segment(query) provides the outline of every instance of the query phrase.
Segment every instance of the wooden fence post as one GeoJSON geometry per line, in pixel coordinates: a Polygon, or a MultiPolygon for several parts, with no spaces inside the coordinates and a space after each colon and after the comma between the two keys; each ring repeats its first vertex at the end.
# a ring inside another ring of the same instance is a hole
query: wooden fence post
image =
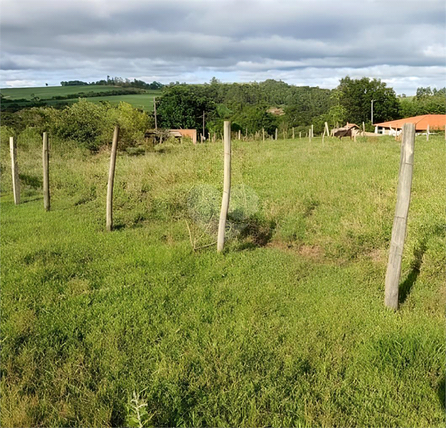
{"type": "Polygon", "coordinates": [[[265,141],[265,131],[263,127],[262,129],[262,137],[264,143],[265,141]]]}
{"type": "Polygon", "coordinates": [[[224,183],[222,201],[219,223],[217,243],[217,252],[223,251],[225,238],[226,220],[229,208],[230,195],[231,179],[231,135],[230,131],[231,127],[231,121],[224,121],[224,183]]]}
{"type": "Polygon", "coordinates": [[[113,205],[113,191],[115,171],[116,160],[118,137],[119,139],[119,127],[115,125],[114,131],[111,151],[110,162],[109,174],[107,190],[106,211],[106,230],[110,232],[113,228],[113,211],[112,213],[113,205]]]}
{"type": "Polygon", "coordinates": [[[329,123],[325,122],[324,133],[326,132],[328,138],[330,136],[330,132],[329,129],[328,124],[329,123]]]}
{"type": "Polygon", "coordinates": [[[295,139],[295,128],[293,127],[292,135],[292,139],[295,139]]]}
{"type": "Polygon", "coordinates": [[[10,152],[12,172],[12,178],[13,194],[15,206],[16,205],[20,204],[20,187],[19,174],[17,160],[17,145],[16,141],[14,137],[10,137],[10,152]]]}
{"type": "Polygon", "coordinates": [[[275,140],[279,139],[278,138],[278,130],[276,127],[275,134],[275,140]]]}
{"type": "Polygon", "coordinates": [[[46,131],[43,134],[43,188],[44,204],[44,208],[46,211],[50,211],[50,199],[49,176],[49,154],[48,135],[46,131]]]}
{"type": "Polygon", "coordinates": [[[430,127],[428,123],[427,128],[426,137],[426,141],[429,141],[430,127]]]}
{"type": "Polygon", "coordinates": [[[407,122],[403,127],[401,154],[395,214],[393,225],[390,249],[385,281],[385,306],[395,310],[398,309],[398,303],[399,285],[401,270],[402,256],[406,232],[407,220],[410,202],[414,155],[415,129],[415,125],[407,122]]]}

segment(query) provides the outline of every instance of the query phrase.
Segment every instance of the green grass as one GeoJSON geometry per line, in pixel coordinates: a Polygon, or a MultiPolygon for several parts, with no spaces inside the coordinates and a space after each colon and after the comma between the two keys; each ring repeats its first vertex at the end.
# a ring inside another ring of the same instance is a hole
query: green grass
{"type": "Polygon", "coordinates": [[[59,86],[37,87],[15,88],[2,88],[0,91],[5,98],[12,99],[17,99],[24,98],[30,100],[34,96],[44,99],[49,99],[55,96],[64,96],[74,94],[81,92],[103,92],[116,90],[121,88],[116,86],[108,85],[85,85],[83,86],[59,86]]]}
{"type": "Polygon", "coordinates": [[[130,104],[134,107],[146,111],[153,111],[153,99],[161,94],[159,91],[151,91],[144,94],[137,94],[123,95],[100,97],[91,97],[87,99],[91,102],[97,102],[104,101],[109,102],[112,104],[119,104],[119,102],[125,102],[130,104]]]}
{"type": "MultiPolygon", "coordinates": [[[[99,86],[93,85],[91,86],[69,86],[47,87],[23,88],[6,88],[0,89],[1,94],[7,99],[25,99],[30,100],[34,96],[38,97],[49,105],[55,105],[62,102],[71,104],[78,101],[78,99],[56,100],[50,99],[55,96],[64,96],[73,94],[93,92],[110,92],[114,90],[122,90],[122,87],[114,86],[99,86]]],[[[122,101],[130,104],[137,108],[147,111],[153,111],[153,101],[154,97],[162,95],[160,90],[148,90],[142,94],[133,94],[115,95],[95,97],[86,97],[89,101],[94,102],[107,101],[113,104],[117,104],[122,101]]],[[[19,105],[26,106],[26,102],[18,102],[19,105]]]]}
{"type": "MultiPolygon", "coordinates": [[[[403,260],[401,308],[396,314],[383,307],[384,279],[393,215],[399,160],[399,143],[385,137],[367,141],[305,140],[233,143],[233,184],[253,190],[235,194],[230,218],[236,220],[247,206],[240,195],[258,195],[258,212],[244,219],[245,229],[228,241],[224,255],[216,253],[214,246],[193,252],[186,221],[198,246],[212,243],[216,237],[205,234],[191,217],[190,195],[194,188],[222,191],[222,144],[160,146],[142,156],[118,155],[115,189],[115,232],[105,233],[105,198],[109,153],[105,151],[93,156],[66,143],[52,141],[51,175],[52,211],[44,213],[40,185],[41,168],[38,142],[18,141],[23,203],[14,207],[10,190],[9,159],[5,141],[1,147],[1,249],[2,280],[1,417],[3,426],[125,426],[136,421],[131,401],[134,391],[145,406],[141,421],[151,426],[325,426],[427,427],[444,426],[445,345],[444,340],[444,225],[444,143],[443,138],[417,139],[412,201],[403,260]]],[[[206,213],[218,212],[220,200],[210,200],[206,213]]]]}

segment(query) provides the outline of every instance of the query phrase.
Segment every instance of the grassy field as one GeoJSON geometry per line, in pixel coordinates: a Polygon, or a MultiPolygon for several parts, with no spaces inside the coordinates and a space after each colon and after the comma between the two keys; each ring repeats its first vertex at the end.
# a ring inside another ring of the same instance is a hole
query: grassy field
{"type": "MultiPolygon", "coordinates": [[[[4,88],[0,89],[1,94],[7,99],[24,99],[31,100],[34,96],[46,101],[47,105],[54,105],[63,102],[70,103],[77,102],[77,99],[57,100],[50,99],[55,96],[63,96],[75,94],[82,92],[86,93],[91,92],[109,92],[123,89],[122,87],[110,86],[90,85],[92,86],[67,86],[23,88],[4,88]]],[[[90,97],[86,97],[89,101],[94,102],[107,101],[113,104],[117,104],[122,101],[130,104],[137,108],[147,111],[153,111],[153,97],[162,95],[160,90],[149,90],[142,94],[131,94],[90,97]]],[[[18,105],[26,105],[26,102],[19,102],[18,105]]]]}
{"type": "Polygon", "coordinates": [[[105,233],[105,200],[109,153],[107,149],[93,156],[67,143],[52,141],[51,168],[52,210],[44,213],[41,191],[40,141],[18,140],[23,204],[13,206],[7,143],[1,145],[1,260],[2,269],[1,426],[139,426],[136,406],[142,405],[139,419],[144,426],[308,426],[439,427],[445,425],[445,340],[444,327],[445,206],[444,137],[417,138],[412,200],[403,264],[399,310],[396,314],[383,307],[384,280],[394,209],[400,149],[396,141],[386,137],[355,142],[317,139],[258,142],[234,142],[230,235],[224,254],[216,254],[215,245],[194,251],[192,247],[213,244],[222,188],[222,145],[161,145],[141,156],[118,155],[114,205],[116,231],[105,233]]]}
{"type": "MultiPolygon", "coordinates": [[[[148,112],[153,111],[153,99],[159,96],[161,92],[155,91],[150,91],[150,93],[140,94],[118,95],[105,96],[97,97],[87,97],[88,101],[94,103],[98,103],[103,101],[111,103],[112,105],[116,105],[121,102],[125,102],[130,104],[134,107],[148,112]]],[[[59,100],[50,100],[46,103],[50,106],[56,105],[62,101],[59,100]]],[[[78,101],[77,99],[62,100],[70,104],[74,103],[78,101]]]]}
{"type": "Polygon", "coordinates": [[[55,96],[64,96],[74,94],[81,92],[104,92],[116,90],[122,88],[110,85],[93,85],[89,86],[59,86],[37,87],[13,88],[4,88],[0,89],[1,94],[6,98],[11,99],[21,99],[21,98],[30,100],[34,96],[44,99],[49,99],[55,96]]]}

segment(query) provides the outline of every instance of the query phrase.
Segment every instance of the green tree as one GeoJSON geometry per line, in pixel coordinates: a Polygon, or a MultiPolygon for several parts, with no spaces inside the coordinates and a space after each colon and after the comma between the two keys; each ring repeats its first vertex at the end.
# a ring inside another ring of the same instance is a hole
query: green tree
{"type": "MultiPolygon", "coordinates": [[[[285,115],[282,119],[283,125],[286,127],[306,127],[312,124],[316,125],[316,118],[327,115],[330,108],[334,102],[331,98],[331,91],[326,89],[321,89],[317,87],[290,87],[290,96],[288,96],[288,104],[285,108],[285,115]]],[[[315,132],[321,132],[321,129],[318,128],[315,132]]],[[[322,129],[323,127],[323,120],[322,122],[322,129]]]]}
{"type": "Polygon", "coordinates": [[[373,99],[373,113],[374,123],[376,123],[400,118],[400,104],[393,89],[389,87],[379,79],[372,79],[365,77],[358,79],[352,79],[348,76],[340,80],[341,81],[337,89],[340,94],[340,103],[345,109],[347,120],[358,124],[371,121],[371,107],[373,99]]]}
{"type": "Polygon", "coordinates": [[[338,123],[341,127],[347,120],[347,112],[345,107],[341,103],[341,94],[338,90],[334,90],[331,95],[331,100],[334,104],[331,106],[327,115],[327,122],[332,126],[336,126],[338,123]]]}
{"type": "Polygon", "coordinates": [[[402,117],[408,117],[429,114],[444,114],[446,110],[446,88],[438,89],[434,88],[432,91],[430,87],[424,88],[422,87],[417,89],[416,96],[410,99],[400,99],[400,108],[402,117]]]}
{"type": "Polygon", "coordinates": [[[171,128],[176,129],[181,128],[188,129],[202,129],[203,123],[203,112],[205,112],[208,119],[213,116],[215,109],[214,102],[205,96],[204,89],[196,85],[172,85],[174,86],[165,87],[163,95],[158,100],[158,105],[157,110],[160,128],[171,128]]]}

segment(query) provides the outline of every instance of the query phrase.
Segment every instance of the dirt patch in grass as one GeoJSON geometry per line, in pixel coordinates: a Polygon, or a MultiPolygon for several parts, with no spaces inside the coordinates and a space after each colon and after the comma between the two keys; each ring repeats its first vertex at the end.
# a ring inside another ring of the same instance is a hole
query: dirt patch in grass
{"type": "Polygon", "coordinates": [[[325,258],[325,252],[323,248],[319,246],[315,245],[297,245],[280,241],[272,241],[265,246],[268,248],[274,248],[278,249],[282,251],[291,252],[303,257],[316,261],[323,262],[325,258]]]}
{"type": "Polygon", "coordinates": [[[368,257],[374,262],[378,263],[385,262],[386,258],[386,251],[382,249],[374,249],[365,254],[368,257]]]}

